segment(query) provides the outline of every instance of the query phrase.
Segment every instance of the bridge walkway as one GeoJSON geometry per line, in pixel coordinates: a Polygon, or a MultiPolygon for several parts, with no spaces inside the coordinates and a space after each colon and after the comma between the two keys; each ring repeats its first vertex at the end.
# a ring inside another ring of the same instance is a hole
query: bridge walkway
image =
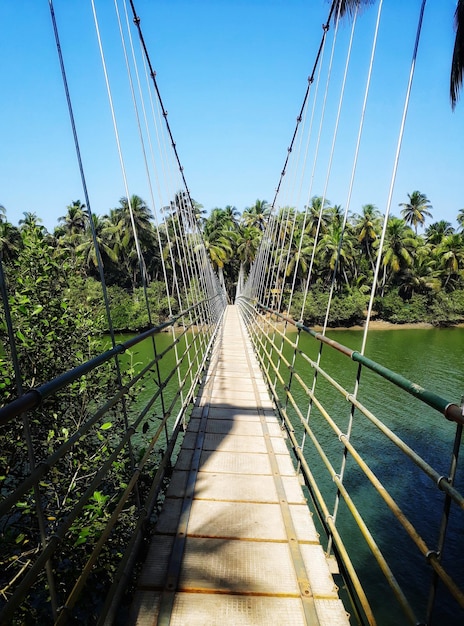
{"type": "Polygon", "coordinates": [[[281,430],[256,360],[235,306],[229,306],[226,311],[224,325],[187,429],[166,497],[137,587],[130,623],[140,625],[164,624],[181,625],[292,625],[315,624],[335,626],[350,623],[339,597],[281,430]]]}

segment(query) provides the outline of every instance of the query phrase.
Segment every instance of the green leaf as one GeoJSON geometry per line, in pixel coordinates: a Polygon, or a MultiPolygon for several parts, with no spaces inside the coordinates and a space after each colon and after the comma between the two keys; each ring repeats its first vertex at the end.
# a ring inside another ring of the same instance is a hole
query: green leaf
{"type": "Polygon", "coordinates": [[[19,330],[16,333],[17,338],[24,343],[27,343],[27,340],[23,333],[19,330]]]}
{"type": "Polygon", "coordinates": [[[78,537],[74,544],[75,547],[82,544],[86,542],[89,534],[90,534],[90,529],[89,527],[85,527],[81,529],[78,537]]]}
{"type": "Polygon", "coordinates": [[[111,422],[108,422],[104,423],[101,427],[100,426],[101,430],[106,430],[112,427],[112,423],[111,422]]]}

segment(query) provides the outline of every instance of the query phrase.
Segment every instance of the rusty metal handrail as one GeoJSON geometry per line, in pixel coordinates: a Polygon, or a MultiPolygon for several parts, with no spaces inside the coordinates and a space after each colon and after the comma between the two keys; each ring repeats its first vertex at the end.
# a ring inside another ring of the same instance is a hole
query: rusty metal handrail
{"type": "MultiPolygon", "coordinates": [[[[327,470],[328,474],[338,493],[345,503],[409,623],[416,624],[417,620],[409,601],[392,573],[386,557],[381,551],[350,495],[342,476],[337,473],[311,425],[311,406],[315,406],[342,446],[343,450],[354,459],[366,478],[398,521],[432,570],[437,580],[441,580],[458,604],[464,608],[464,591],[451,577],[441,562],[439,551],[431,548],[408,518],[356,448],[356,442],[337,425],[337,420],[330,415],[314,392],[304,381],[299,370],[305,362],[318,375],[324,377],[331,387],[363,415],[392,443],[426,475],[434,486],[445,493],[444,510],[452,503],[464,510],[464,496],[453,485],[453,471],[448,478],[438,472],[389,428],[352,393],[347,390],[330,374],[300,348],[301,343],[293,340],[272,319],[280,321],[300,332],[307,333],[316,340],[346,356],[434,409],[456,424],[457,430],[451,452],[452,458],[457,457],[464,412],[461,407],[418,385],[372,360],[286,316],[247,298],[239,297],[238,304],[268,385],[289,436],[289,440],[311,493],[314,507],[327,534],[329,548],[332,544],[336,555],[342,562],[342,570],[352,579],[348,583],[367,620],[371,624],[369,602],[365,597],[344,542],[338,530],[336,514],[331,514],[326,495],[322,493],[304,451],[304,444],[298,442],[295,435],[297,424],[308,437],[327,470]],[[299,389],[307,398],[307,404],[297,401],[292,386],[298,385],[299,389]],[[284,353],[284,347],[300,357],[299,366],[284,353]],[[290,416],[290,408],[295,416],[290,416]]],[[[445,541],[442,522],[439,545],[445,541]]],[[[435,581],[430,596],[433,602],[435,581]]]]}
{"type": "MultiPolygon", "coordinates": [[[[171,389],[164,413],[158,417],[154,434],[147,433],[148,440],[143,456],[131,470],[127,485],[117,497],[112,510],[104,524],[88,558],[72,589],[65,590],[68,596],[60,606],[55,623],[64,623],[82,592],[104,545],[110,538],[122,512],[129,502],[137,502],[136,491],[142,475],[148,480],[146,465],[155,463],[154,452],[163,454],[156,462],[157,468],[146,499],[138,504],[130,540],[122,556],[110,593],[121,591],[118,583],[133,558],[133,550],[140,540],[144,522],[149,516],[162,485],[166,470],[170,465],[177,437],[182,429],[182,417],[186,414],[200,380],[222,318],[224,308],[218,307],[212,318],[205,323],[200,309],[204,301],[182,312],[164,323],[132,338],[28,393],[26,401],[15,401],[3,409],[4,427],[26,406],[32,412],[43,401],[109,360],[128,349],[172,326],[187,314],[197,311],[199,315],[184,325],[184,330],[172,336],[169,345],[155,356],[142,370],[121,387],[78,428],[51,454],[30,473],[22,483],[0,502],[0,516],[6,519],[17,503],[42,481],[48,472],[77,446],[79,442],[101,423],[102,418],[136,387],[174,348],[190,332],[190,339],[185,341],[185,348],[178,354],[174,365],[167,370],[160,381],[153,381],[154,388],[148,400],[139,408],[131,423],[103,461],[95,470],[79,498],[66,517],[53,523],[53,531],[26,568],[8,586],[8,599],[0,613],[0,623],[7,623],[12,619],[63,540],[67,537],[73,524],[85,510],[94,493],[98,490],[115,463],[129,457],[130,443],[146,418],[167,388],[171,389]],[[177,382],[173,378],[181,366],[183,373],[177,382]],[[174,423],[174,408],[177,416],[174,423]]],[[[105,604],[106,612],[113,606],[115,598],[105,604]]],[[[206,300],[215,300],[219,295],[206,300]]]]}

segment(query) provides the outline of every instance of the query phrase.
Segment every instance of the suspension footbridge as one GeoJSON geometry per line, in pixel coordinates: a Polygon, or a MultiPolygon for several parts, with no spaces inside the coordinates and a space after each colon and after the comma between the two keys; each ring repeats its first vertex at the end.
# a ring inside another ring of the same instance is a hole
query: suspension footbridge
{"type": "MultiPolygon", "coordinates": [[[[363,329],[357,345],[345,345],[328,331],[335,299],[354,300],[345,280],[347,270],[344,243],[383,2],[378,2],[345,211],[333,211],[331,247],[318,241],[326,219],[325,205],[340,119],[337,115],[320,203],[296,211],[304,185],[310,198],[320,137],[312,137],[323,67],[329,84],[331,63],[323,60],[336,55],[338,26],[347,8],[343,2],[332,2],[270,212],[255,213],[261,246],[254,251],[250,237],[237,247],[237,275],[232,286],[222,272],[230,240],[212,250],[187,183],[134,3],[115,0],[115,9],[156,227],[147,247],[142,212],[130,189],[96,1],[91,7],[126,196],[113,224],[99,222],[94,213],[53,2],[48,3],[85,201],[88,241],[71,231],[65,246],[54,243],[33,219],[24,230],[21,252],[2,244],[0,283],[2,301],[0,370],[3,405],[0,409],[2,456],[0,519],[2,558],[0,624],[308,624],[312,625],[363,624],[460,624],[464,619],[464,587],[461,538],[464,498],[459,458],[464,412],[457,380],[453,398],[417,383],[365,355],[377,291],[385,288],[387,265],[383,249],[416,63],[425,3],[420,3],[382,233],[365,254],[373,284],[363,286],[363,329]],[[126,284],[140,313],[137,334],[119,336],[117,318],[121,314],[119,285],[109,284],[115,273],[114,253],[104,242],[104,230],[125,253],[126,284]],[[394,414],[409,424],[419,417],[430,429],[421,444],[396,432],[394,414]],[[320,328],[306,323],[312,294],[322,292],[327,306],[320,328]],[[94,265],[80,303],[71,298],[83,279],[78,259],[84,252],[94,265]],[[313,171],[308,173],[307,152],[316,143],[313,171]],[[166,301],[161,321],[157,316],[160,300],[166,301]]],[[[339,114],[349,66],[350,49],[341,51],[346,60],[339,114]]],[[[354,39],[359,2],[353,2],[351,35],[354,39]]]]}

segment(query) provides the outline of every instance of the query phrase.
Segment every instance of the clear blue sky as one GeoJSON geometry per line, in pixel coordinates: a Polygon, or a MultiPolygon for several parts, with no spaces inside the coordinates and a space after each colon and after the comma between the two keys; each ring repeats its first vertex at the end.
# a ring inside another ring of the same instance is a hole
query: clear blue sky
{"type": "MultiPolygon", "coordinates": [[[[325,0],[135,0],[136,6],[192,197],[209,210],[216,206],[235,205],[241,212],[258,198],[272,201],[307,83],[330,4],[325,0]]],[[[84,199],[75,158],[47,0],[1,0],[0,21],[3,25],[0,47],[2,99],[0,121],[0,203],[6,207],[8,219],[16,224],[24,211],[36,211],[50,230],[73,200],[84,199]]],[[[464,96],[452,114],[448,94],[449,70],[454,37],[453,24],[455,0],[428,0],[412,98],[392,206],[393,213],[400,214],[398,205],[416,188],[428,196],[433,206],[433,220],[445,219],[455,224],[456,213],[464,206],[464,96]]],[[[93,212],[103,215],[125,195],[113,134],[89,0],[54,0],[55,7],[87,177],[93,212]]],[[[386,0],[358,169],[350,207],[356,213],[367,202],[385,210],[420,0],[386,0]]],[[[340,131],[327,197],[332,203],[345,205],[377,3],[359,17],[350,83],[342,113],[340,131]]],[[[115,97],[126,90],[112,0],[96,0],[115,97]]],[[[129,191],[140,195],[148,202],[143,174],[136,157],[128,167],[129,191]]],[[[320,167],[316,170],[311,195],[322,194],[326,176],[326,154],[332,135],[325,134],[320,167]]],[[[335,63],[333,84],[329,92],[328,121],[334,114],[343,58],[335,63]]],[[[129,97],[126,104],[118,104],[118,113],[124,121],[133,115],[129,97]]],[[[130,164],[133,148],[127,140],[125,159],[130,164]]],[[[347,22],[340,34],[341,43],[347,38],[350,26],[347,22]]]]}

